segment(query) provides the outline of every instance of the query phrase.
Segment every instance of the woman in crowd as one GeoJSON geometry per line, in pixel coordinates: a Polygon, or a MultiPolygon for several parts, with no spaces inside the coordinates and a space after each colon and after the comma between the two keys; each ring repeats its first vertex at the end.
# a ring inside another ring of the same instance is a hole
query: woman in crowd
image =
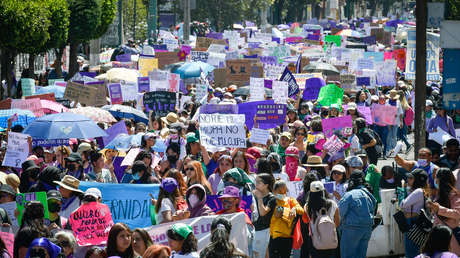
{"type": "Polygon", "coordinates": [[[369,163],[376,165],[378,160],[378,156],[377,150],[375,146],[377,145],[377,139],[375,139],[373,135],[366,125],[366,120],[362,118],[359,118],[355,120],[356,130],[356,134],[359,139],[359,142],[361,146],[361,148],[365,150],[369,160],[369,163]]]}
{"type": "Polygon", "coordinates": [[[59,213],[61,217],[69,218],[71,213],[75,210],[80,207],[81,201],[83,197],[83,192],[78,189],[80,182],[79,180],[67,174],[61,181],[53,181],[59,185],[59,190],[62,196],[63,200],[61,212],[59,213]]]}
{"type": "Polygon", "coordinates": [[[105,166],[103,154],[99,152],[91,152],[90,157],[90,169],[86,176],[87,181],[99,182],[106,183],[118,183],[117,177],[116,176],[114,172],[109,170],[109,169],[104,168],[105,166]]]}
{"type": "Polygon", "coordinates": [[[190,186],[187,191],[185,196],[188,208],[189,213],[189,218],[194,218],[198,217],[203,216],[213,215],[214,213],[208,206],[206,203],[207,199],[207,196],[205,188],[200,184],[195,184],[191,186],[190,186]]]}
{"type": "Polygon", "coordinates": [[[346,183],[347,179],[345,175],[346,171],[345,167],[339,164],[334,166],[331,171],[331,175],[329,181],[334,183],[333,184],[333,200],[337,202],[342,198],[345,193],[347,189],[348,184],[346,183]]]}
{"type": "Polygon", "coordinates": [[[32,257],[58,258],[61,252],[61,248],[46,238],[35,238],[30,245],[26,255],[27,258],[32,257]]]}
{"type": "MultiPolygon", "coordinates": [[[[136,160],[133,164],[130,171],[131,179],[130,183],[133,184],[159,184],[160,182],[158,178],[151,175],[149,171],[149,167],[147,167],[144,161],[140,160],[136,160]]],[[[150,154],[147,154],[148,157],[151,157],[150,154]]]]}
{"type": "Polygon", "coordinates": [[[188,188],[183,175],[179,170],[175,169],[169,169],[166,173],[164,177],[169,177],[173,178],[177,181],[181,195],[181,196],[185,196],[187,189],[188,188]]]}
{"type": "Polygon", "coordinates": [[[248,159],[243,151],[238,151],[233,155],[232,162],[232,167],[235,167],[240,168],[245,171],[249,176],[250,172],[250,167],[248,159]]]}
{"type": "MultiPolygon", "coordinates": [[[[203,171],[201,162],[196,161],[192,161],[186,164],[188,165],[185,167],[185,171],[187,176],[187,187],[189,187],[192,185],[197,184],[201,184],[205,189],[207,195],[208,195],[212,194],[212,190],[211,192],[212,187],[206,178],[203,171]]],[[[215,172],[213,175],[216,174],[215,172]]]]}
{"type": "Polygon", "coordinates": [[[143,258],[169,258],[171,254],[171,250],[170,247],[162,245],[151,245],[144,253],[143,258]]]}
{"type": "MultiPolygon", "coordinates": [[[[452,172],[447,168],[440,168],[436,175],[435,184],[437,191],[435,202],[428,201],[428,206],[435,217],[435,224],[442,225],[446,225],[453,229],[459,226],[460,220],[460,194],[455,187],[456,183],[456,180],[452,172]]],[[[455,253],[456,255],[460,255],[460,246],[455,236],[450,239],[450,246],[449,251],[455,253]]]]}
{"type": "Polygon", "coordinates": [[[452,231],[448,226],[442,225],[436,225],[432,230],[429,236],[427,241],[423,247],[420,255],[416,256],[416,258],[426,258],[430,257],[435,258],[457,258],[458,255],[449,251],[450,249],[451,239],[454,238],[452,231]]]}
{"type": "Polygon", "coordinates": [[[93,246],[86,252],[85,257],[86,258],[107,258],[107,255],[106,251],[102,248],[97,246],[93,246]]]}
{"type": "Polygon", "coordinates": [[[294,137],[295,139],[293,143],[291,143],[291,146],[296,146],[299,152],[299,160],[302,160],[306,153],[306,149],[305,138],[307,135],[307,128],[304,126],[300,126],[302,127],[296,127],[294,131],[294,137]]]}
{"type": "Polygon", "coordinates": [[[177,202],[180,195],[177,182],[174,178],[170,178],[163,179],[161,184],[157,202],[155,207],[156,217],[157,224],[165,223],[173,221],[173,216],[177,210],[177,202]]]}
{"type": "Polygon", "coordinates": [[[132,258],[136,257],[133,248],[131,239],[132,237],[132,233],[130,229],[126,224],[122,223],[117,223],[113,225],[109,232],[107,243],[106,251],[108,257],[115,256],[122,258],[132,258]]]}
{"type": "Polygon", "coordinates": [[[436,117],[430,120],[430,122],[428,126],[428,133],[432,133],[437,131],[438,127],[446,132],[451,136],[456,138],[456,134],[455,129],[453,125],[453,121],[451,117],[448,116],[442,105],[436,105],[435,107],[436,113],[436,117]]]}
{"type": "Polygon", "coordinates": [[[200,258],[212,258],[216,257],[225,258],[250,258],[232,244],[229,238],[231,232],[232,226],[230,221],[223,217],[217,217],[212,221],[211,228],[211,240],[209,244],[200,252],[200,258]]]}
{"type": "Polygon", "coordinates": [[[21,219],[21,225],[20,229],[25,227],[29,227],[34,230],[38,232],[41,237],[49,237],[50,233],[48,229],[44,223],[45,212],[43,204],[38,201],[30,201],[25,204],[25,208],[23,212],[23,215],[21,219]]]}
{"type": "Polygon", "coordinates": [[[58,232],[57,232],[54,236],[57,241],[58,246],[60,246],[62,250],[62,253],[68,258],[72,258],[74,254],[76,246],[77,247],[78,246],[75,238],[72,232],[70,231],[66,231],[62,230],[58,232]]]}
{"type": "Polygon", "coordinates": [[[20,229],[16,234],[14,240],[14,242],[13,257],[24,258],[25,258],[29,247],[33,240],[40,237],[46,237],[46,235],[42,235],[39,231],[31,227],[27,226],[25,226],[20,229]]]}
{"type": "Polygon", "coordinates": [[[141,228],[137,228],[133,231],[132,238],[132,246],[136,254],[142,257],[144,254],[147,248],[154,244],[151,238],[146,230],[141,228]]]}
{"type": "Polygon", "coordinates": [[[168,243],[172,250],[171,258],[177,257],[184,258],[196,258],[200,257],[197,251],[197,240],[194,234],[191,226],[181,223],[177,223],[173,225],[167,231],[168,243]]]}
{"type": "MultiPolygon", "coordinates": [[[[409,195],[400,203],[400,207],[403,209],[408,225],[410,226],[414,224],[419,214],[421,209],[425,208],[425,201],[428,196],[430,196],[430,191],[427,184],[428,174],[424,170],[420,169],[415,169],[414,171],[407,175],[407,186],[409,190],[409,195]]],[[[418,255],[421,247],[408,238],[407,233],[404,233],[404,237],[405,245],[404,243],[406,257],[412,258],[418,255]]]]}
{"type": "Polygon", "coordinates": [[[294,146],[290,146],[286,149],[285,153],[286,157],[286,163],[282,168],[282,174],[286,174],[288,176],[289,180],[289,181],[300,180],[298,179],[303,179],[306,173],[306,171],[303,167],[299,165],[299,150],[294,146]]]}

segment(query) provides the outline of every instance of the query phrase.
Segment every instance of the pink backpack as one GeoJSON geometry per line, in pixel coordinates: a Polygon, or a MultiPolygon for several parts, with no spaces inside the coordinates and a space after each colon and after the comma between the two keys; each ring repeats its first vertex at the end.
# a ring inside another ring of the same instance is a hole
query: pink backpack
{"type": "Polygon", "coordinates": [[[338,241],[336,228],[335,224],[329,215],[326,209],[322,208],[317,214],[316,220],[312,223],[310,227],[311,231],[311,235],[313,246],[318,250],[325,250],[334,249],[338,247],[338,241]]]}
{"type": "Polygon", "coordinates": [[[406,111],[405,113],[404,120],[405,125],[409,126],[410,125],[411,125],[414,120],[415,114],[412,108],[410,106],[406,111]]]}

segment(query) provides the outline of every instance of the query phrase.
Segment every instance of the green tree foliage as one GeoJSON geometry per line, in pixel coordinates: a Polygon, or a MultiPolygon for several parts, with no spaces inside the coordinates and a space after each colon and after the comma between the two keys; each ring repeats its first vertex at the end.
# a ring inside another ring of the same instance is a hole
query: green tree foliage
{"type": "Polygon", "coordinates": [[[148,5],[148,1],[144,0],[128,0],[127,4],[124,8],[123,18],[124,24],[124,33],[128,39],[133,39],[138,42],[142,42],[145,41],[147,33],[147,19],[148,5]],[[134,21],[134,1],[136,1],[136,21],[134,21]],[[133,33],[135,27],[136,34],[135,39],[133,33]]]}

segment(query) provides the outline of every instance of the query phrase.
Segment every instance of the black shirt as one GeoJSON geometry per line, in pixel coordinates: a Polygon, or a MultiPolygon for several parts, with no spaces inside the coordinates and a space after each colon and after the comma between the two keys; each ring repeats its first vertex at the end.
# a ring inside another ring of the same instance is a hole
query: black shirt
{"type": "MultiPolygon", "coordinates": [[[[269,206],[270,210],[265,216],[261,216],[259,210],[259,216],[257,220],[253,223],[254,226],[256,231],[260,231],[266,229],[270,227],[270,222],[276,206],[276,200],[275,196],[271,193],[262,198],[264,206],[269,206]]],[[[256,201],[257,208],[258,210],[258,201],[260,201],[256,198],[255,197],[256,201]]]]}
{"type": "MultiPolygon", "coordinates": [[[[366,144],[369,144],[374,138],[372,134],[369,130],[370,129],[366,129],[360,133],[357,134],[359,141],[360,145],[362,146],[366,144]]],[[[365,149],[367,156],[368,154],[369,160],[377,160],[378,158],[377,149],[376,151],[375,144],[373,147],[369,147],[365,149]]]]}

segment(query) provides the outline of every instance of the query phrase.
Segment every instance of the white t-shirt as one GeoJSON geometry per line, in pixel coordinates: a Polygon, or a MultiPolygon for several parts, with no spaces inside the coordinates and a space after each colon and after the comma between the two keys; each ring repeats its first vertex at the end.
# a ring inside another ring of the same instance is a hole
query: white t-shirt
{"type": "Polygon", "coordinates": [[[164,198],[163,200],[162,198],[161,206],[159,210],[156,215],[156,219],[157,223],[158,224],[162,223],[164,219],[163,214],[163,212],[167,211],[171,211],[171,215],[173,215],[176,211],[173,204],[170,199],[166,198],[164,198]]]}

